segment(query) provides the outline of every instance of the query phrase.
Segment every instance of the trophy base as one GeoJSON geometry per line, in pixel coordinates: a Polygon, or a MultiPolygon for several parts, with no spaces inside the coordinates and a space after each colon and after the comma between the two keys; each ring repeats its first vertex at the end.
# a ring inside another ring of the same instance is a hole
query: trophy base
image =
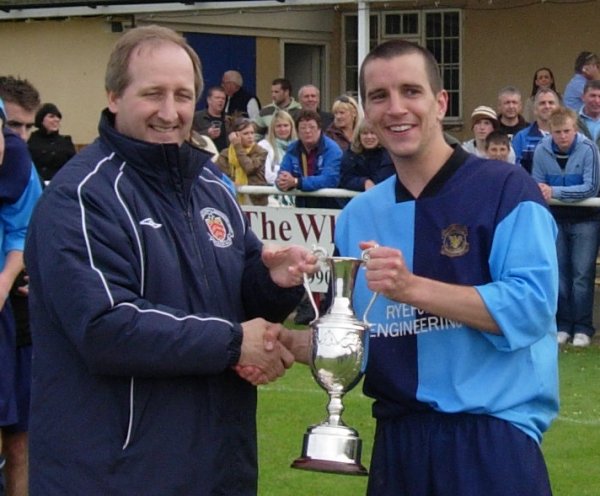
{"type": "Polygon", "coordinates": [[[369,475],[367,470],[360,462],[362,442],[355,430],[345,426],[332,426],[324,424],[309,428],[304,437],[302,455],[292,463],[291,467],[304,470],[351,475],[369,475]]]}

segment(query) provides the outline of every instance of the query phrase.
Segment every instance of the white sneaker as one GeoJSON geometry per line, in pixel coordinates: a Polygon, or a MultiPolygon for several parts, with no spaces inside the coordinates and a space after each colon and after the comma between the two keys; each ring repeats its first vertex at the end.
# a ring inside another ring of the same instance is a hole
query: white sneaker
{"type": "Polygon", "coordinates": [[[578,347],[585,347],[589,346],[591,342],[591,338],[587,335],[583,333],[577,333],[574,335],[573,342],[573,346],[578,347]]]}
{"type": "Polygon", "coordinates": [[[564,331],[559,331],[557,335],[557,341],[559,345],[563,345],[567,343],[570,339],[571,338],[570,334],[564,331]]]}

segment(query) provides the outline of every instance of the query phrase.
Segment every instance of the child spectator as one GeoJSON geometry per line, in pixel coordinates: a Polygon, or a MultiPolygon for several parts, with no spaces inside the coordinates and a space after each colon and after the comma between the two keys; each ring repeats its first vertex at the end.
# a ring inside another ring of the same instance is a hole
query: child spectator
{"type": "Polygon", "coordinates": [[[493,131],[485,138],[485,150],[488,158],[508,162],[509,160],[509,155],[511,148],[509,136],[500,131],[493,131]]]}

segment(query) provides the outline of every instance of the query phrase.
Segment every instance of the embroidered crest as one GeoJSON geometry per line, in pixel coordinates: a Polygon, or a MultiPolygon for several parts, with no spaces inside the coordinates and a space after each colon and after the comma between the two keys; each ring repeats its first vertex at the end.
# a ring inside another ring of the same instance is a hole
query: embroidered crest
{"type": "Polygon", "coordinates": [[[201,210],[200,214],[208,230],[209,238],[214,245],[218,247],[223,248],[231,246],[234,233],[228,217],[222,212],[213,208],[206,208],[201,210]]]}
{"type": "Polygon", "coordinates": [[[468,234],[468,230],[466,226],[462,226],[458,224],[452,224],[442,231],[442,245],[441,254],[450,257],[456,257],[464,255],[469,251],[469,244],[467,238],[468,234]]]}

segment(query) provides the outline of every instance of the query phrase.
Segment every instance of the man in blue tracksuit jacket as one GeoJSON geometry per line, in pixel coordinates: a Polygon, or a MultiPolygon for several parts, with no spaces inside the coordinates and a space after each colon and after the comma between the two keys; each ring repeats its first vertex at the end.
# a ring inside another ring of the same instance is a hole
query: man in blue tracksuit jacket
{"type": "Polygon", "coordinates": [[[296,306],[303,292],[300,271],[315,263],[306,249],[295,247],[267,252],[248,226],[246,218],[224,184],[208,169],[209,156],[187,143],[202,82],[198,58],[181,36],[166,28],[150,26],[133,29],[119,39],[108,64],[106,82],[109,103],[100,120],[99,138],[64,166],[45,191],[33,218],[25,249],[30,281],[31,325],[36,351],[34,356],[30,439],[31,496],[75,495],[122,496],[255,495],[257,489],[256,388],[238,376],[235,367],[255,367],[258,383],[277,378],[290,363],[284,349],[276,343],[270,351],[263,347],[269,333],[280,333],[280,325],[267,323],[281,320],[296,306]]]}
{"type": "MultiPolygon", "coordinates": [[[[559,289],[557,314],[558,342],[564,344],[572,339],[574,346],[588,346],[594,333],[593,320],[596,261],[600,239],[600,209],[596,208],[557,205],[550,207],[558,226],[557,253],[559,272],[559,289]]],[[[556,199],[568,203],[596,197],[600,187],[600,156],[595,143],[577,131],[577,114],[569,108],[558,108],[550,115],[550,125],[551,135],[544,137],[534,152],[532,177],[537,181],[546,200],[556,199]]]]}

